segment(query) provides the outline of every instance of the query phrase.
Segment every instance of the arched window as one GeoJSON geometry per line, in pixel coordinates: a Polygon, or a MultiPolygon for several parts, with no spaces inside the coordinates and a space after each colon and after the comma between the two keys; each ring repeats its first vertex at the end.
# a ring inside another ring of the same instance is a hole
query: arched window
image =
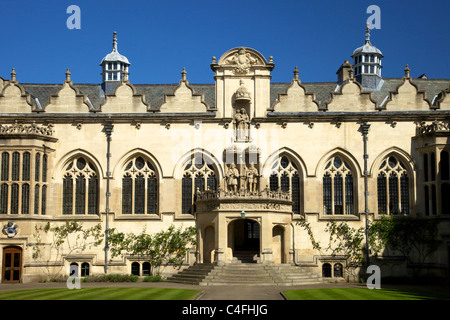
{"type": "Polygon", "coordinates": [[[85,277],[89,276],[89,273],[90,267],[89,263],[85,262],[81,264],[81,277],[85,277]]]}
{"type": "Polygon", "coordinates": [[[217,180],[213,165],[209,163],[207,163],[203,157],[200,156],[196,157],[191,157],[190,161],[185,165],[182,178],[182,214],[194,214],[195,210],[194,204],[195,202],[195,193],[198,191],[205,191],[205,186],[211,190],[217,190],[217,180]]]}
{"type": "Polygon", "coordinates": [[[140,276],[140,263],[136,262],[133,262],[131,265],[131,274],[133,275],[140,276]]]}
{"type": "Polygon", "coordinates": [[[335,278],[342,277],[343,277],[343,267],[341,263],[336,263],[335,265],[334,263],[333,270],[333,275],[335,278]]]}
{"type": "Polygon", "coordinates": [[[409,214],[410,191],[409,190],[409,177],[405,165],[396,157],[392,155],[383,160],[383,161],[379,168],[377,179],[378,214],[409,214]]]}
{"type": "Polygon", "coordinates": [[[151,266],[149,262],[144,262],[142,265],[142,275],[145,276],[150,276],[151,274],[151,266]]]}
{"type": "Polygon", "coordinates": [[[322,266],[322,277],[326,278],[330,278],[332,275],[332,269],[331,264],[327,263],[324,263],[322,266]]]}
{"type": "Polygon", "coordinates": [[[151,163],[140,156],[139,156],[129,161],[126,165],[122,179],[122,214],[158,214],[158,201],[159,193],[158,180],[156,175],[156,171],[151,163]]]}
{"type": "Polygon", "coordinates": [[[291,161],[288,157],[284,156],[277,159],[272,166],[271,170],[271,174],[269,180],[270,190],[275,191],[280,190],[284,192],[290,192],[291,194],[293,204],[292,209],[293,213],[299,214],[301,210],[300,203],[300,177],[299,170],[295,162],[291,161]]]}
{"type": "MultiPolygon", "coordinates": [[[[65,169],[63,180],[63,193],[62,210],[63,214],[98,214],[98,181],[96,168],[91,162],[82,157],[76,157],[69,162],[65,169]]],[[[44,199],[44,188],[42,191],[42,199],[44,199]]]]}
{"type": "Polygon", "coordinates": [[[323,177],[323,200],[324,214],[330,215],[334,215],[355,214],[355,194],[354,196],[355,190],[351,168],[347,162],[342,160],[340,156],[334,156],[326,163],[325,170],[323,177]]]}

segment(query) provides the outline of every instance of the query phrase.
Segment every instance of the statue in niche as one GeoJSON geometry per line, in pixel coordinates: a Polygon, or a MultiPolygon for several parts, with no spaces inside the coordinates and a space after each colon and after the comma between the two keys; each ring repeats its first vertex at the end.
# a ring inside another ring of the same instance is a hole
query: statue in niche
{"type": "Polygon", "coordinates": [[[226,173],[226,179],[228,190],[229,191],[237,192],[237,188],[239,175],[239,172],[234,163],[231,163],[226,173]]]}
{"type": "Polygon", "coordinates": [[[233,120],[234,126],[236,130],[236,140],[239,141],[247,141],[248,139],[248,132],[250,124],[249,117],[246,112],[245,108],[241,108],[235,115],[233,120]]]}
{"type": "Polygon", "coordinates": [[[231,64],[235,64],[237,66],[233,69],[235,73],[247,73],[252,65],[257,63],[258,60],[250,55],[250,53],[247,53],[245,49],[244,48],[240,48],[237,53],[236,53],[226,61],[231,64]]]}
{"type": "Polygon", "coordinates": [[[249,167],[246,168],[246,176],[248,183],[248,188],[247,190],[252,193],[257,191],[258,176],[259,176],[257,168],[255,167],[253,163],[250,163],[249,167]]]}

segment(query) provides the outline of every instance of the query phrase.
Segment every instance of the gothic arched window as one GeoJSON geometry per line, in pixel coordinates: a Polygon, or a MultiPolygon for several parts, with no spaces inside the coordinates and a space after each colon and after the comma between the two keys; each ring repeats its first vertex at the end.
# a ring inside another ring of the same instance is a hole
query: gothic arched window
{"type": "Polygon", "coordinates": [[[194,214],[195,193],[198,191],[205,191],[205,189],[213,190],[217,190],[217,180],[213,165],[206,162],[204,158],[200,156],[196,157],[192,157],[189,162],[185,165],[182,178],[182,214],[194,214]]]}
{"type": "MultiPolygon", "coordinates": [[[[73,159],[72,159],[66,167],[63,177],[63,195],[62,208],[63,214],[98,214],[98,182],[97,171],[94,165],[89,161],[82,157],[78,157],[73,159]]],[[[43,188],[42,192],[44,195],[45,191],[43,188]]]]}
{"type": "Polygon", "coordinates": [[[326,163],[325,170],[323,177],[323,200],[324,214],[331,215],[355,214],[355,192],[353,176],[351,168],[349,164],[338,156],[334,156],[326,163]]]}
{"type": "Polygon", "coordinates": [[[300,177],[299,170],[296,164],[287,157],[283,156],[277,159],[272,166],[271,172],[272,171],[271,175],[269,179],[270,190],[275,191],[280,190],[284,192],[290,192],[291,194],[293,204],[292,211],[297,214],[301,212],[300,201],[300,177]]]}
{"type": "Polygon", "coordinates": [[[158,180],[156,175],[156,171],[152,164],[147,160],[140,156],[138,156],[128,162],[125,168],[122,180],[122,214],[158,214],[158,203],[159,191],[158,180]]]}
{"type": "Polygon", "coordinates": [[[409,214],[409,177],[405,165],[394,156],[390,156],[383,160],[380,166],[377,178],[378,214],[409,214]]]}

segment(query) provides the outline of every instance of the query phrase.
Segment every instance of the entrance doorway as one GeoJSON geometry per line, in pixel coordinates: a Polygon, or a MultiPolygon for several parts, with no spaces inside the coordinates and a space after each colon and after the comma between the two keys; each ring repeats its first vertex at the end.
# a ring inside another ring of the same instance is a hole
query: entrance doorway
{"type": "Polygon", "coordinates": [[[232,250],[233,254],[233,258],[242,262],[251,263],[256,262],[260,254],[260,227],[259,223],[253,220],[249,219],[240,219],[233,222],[229,224],[229,232],[228,236],[229,242],[229,246],[232,250]]]}
{"type": "Polygon", "coordinates": [[[2,281],[4,283],[16,283],[20,282],[21,277],[22,253],[22,249],[18,247],[7,247],[3,249],[3,257],[2,276],[3,274],[2,281]]]}

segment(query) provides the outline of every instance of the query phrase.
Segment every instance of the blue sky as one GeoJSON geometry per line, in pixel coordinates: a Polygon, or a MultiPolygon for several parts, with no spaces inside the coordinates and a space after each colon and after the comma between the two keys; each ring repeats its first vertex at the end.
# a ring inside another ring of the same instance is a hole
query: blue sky
{"type": "Polygon", "coordinates": [[[219,57],[229,49],[239,46],[253,47],[266,57],[273,56],[275,68],[272,72],[272,82],[291,82],[293,68],[298,65],[301,81],[306,82],[319,82],[336,81],[336,71],[345,60],[349,60],[353,50],[364,43],[365,23],[370,14],[365,12],[370,5],[379,5],[381,12],[381,29],[372,29],[371,34],[372,43],[382,51],[384,56],[382,76],[387,77],[402,77],[405,65],[409,64],[412,76],[417,77],[424,73],[430,78],[450,78],[450,43],[448,33],[450,29],[450,0],[410,1],[382,1],[376,0],[328,1],[281,0],[277,1],[251,0],[206,1],[202,0],[172,0],[166,1],[142,0],[80,0],[10,1],[0,0],[0,17],[2,24],[0,59],[0,77],[10,79],[11,68],[15,67],[19,83],[63,83],[66,69],[70,68],[74,83],[100,83],[101,77],[100,60],[112,50],[112,32],[118,31],[118,51],[130,60],[130,83],[178,83],[183,66],[187,70],[190,83],[214,83],[213,73],[210,68],[211,56],[219,57]],[[66,22],[70,15],[66,12],[69,5],[77,5],[81,10],[81,29],[67,29],[66,22]]]}

